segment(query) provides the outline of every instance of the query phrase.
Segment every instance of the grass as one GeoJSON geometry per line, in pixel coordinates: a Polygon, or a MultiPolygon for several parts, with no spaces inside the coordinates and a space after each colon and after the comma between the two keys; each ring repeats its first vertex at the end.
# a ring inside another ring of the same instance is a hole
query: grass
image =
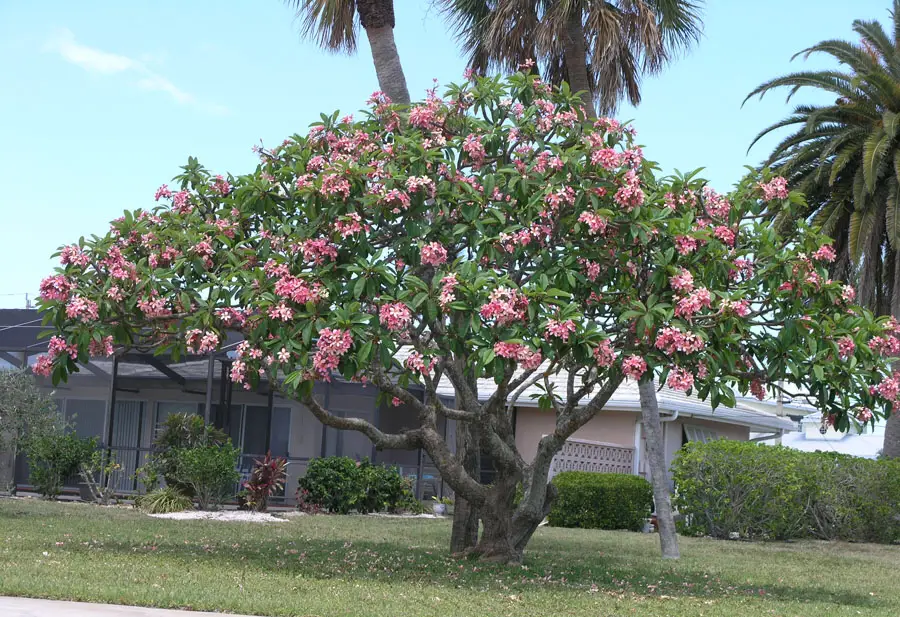
{"type": "Polygon", "coordinates": [[[311,516],[275,524],[228,523],[217,521],[178,521],[154,519],[129,509],[21,500],[0,500],[0,594],[278,616],[383,616],[412,615],[450,617],[528,616],[755,617],[760,615],[818,617],[865,615],[895,617],[900,614],[900,587],[893,583],[900,564],[898,547],[835,543],[755,544],[681,538],[683,557],[678,563],[659,560],[656,535],[541,528],[529,546],[524,567],[505,567],[448,557],[449,522],[423,519],[393,519],[356,516],[311,516]]]}

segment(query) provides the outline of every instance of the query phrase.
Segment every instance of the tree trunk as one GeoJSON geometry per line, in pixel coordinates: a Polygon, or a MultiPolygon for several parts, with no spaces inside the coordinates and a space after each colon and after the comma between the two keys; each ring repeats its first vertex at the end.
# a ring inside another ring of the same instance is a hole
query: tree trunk
{"type": "Polygon", "coordinates": [[[586,44],[581,11],[575,8],[569,16],[566,31],[566,40],[564,46],[564,58],[569,85],[572,92],[580,92],[588,118],[595,116],[595,108],[591,91],[588,73],[586,44]]]}
{"type": "MultiPolygon", "coordinates": [[[[455,497],[452,531],[451,529],[451,554],[462,555],[472,550],[477,545],[479,526],[478,510],[458,493],[455,497]]],[[[456,440],[456,447],[457,457],[461,460],[466,473],[477,478],[480,465],[477,443],[468,423],[461,423],[457,425],[456,440]]]]}
{"type": "Polygon", "coordinates": [[[680,553],[672,510],[668,476],[666,466],[661,422],[654,383],[650,380],[639,385],[643,427],[646,435],[647,455],[651,473],[651,481],[656,511],[658,529],[663,559],[679,559],[680,553]]]}
{"type": "Polygon", "coordinates": [[[410,98],[405,77],[400,60],[394,37],[393,27],[388,25],[380,27],[369,27],[365,29],[371,49],[380,89],[390,98],[393,103],[408,105],[410,102],[410,98]]]}
{"type": "MultiPolygon", "coordinates": [[[[882,454],[886,457],[892,458],[896,458],[900,457],[900,413],[892,409],[892,413],[888,416],[885,429],[882,454]]],[[[896,319],[900,320],[900,262],[900,250],[894,251],[895,256],[894,279],[892,283],[891,306],[891,313],[896,319]]],[[[900,370],[900,363],[893,365],[893,371],[900,370]]]]}
{"type": "Polygon", "coordinates": [[[544,498],[544,507],[537,516],[527,516],[521,510],[517,511],[514,505],[517,481],[507,478],[498,478],[494,483],[490,500],[485,504],[480,513],[483,524],[483,531],[478,543],[472,552],[485,561],[507,564],[520,564],[523,559],[525,547],[549,509],[552,493],[544,498]]]}
{"type": "Polygon", "coordinates": [[[0,446],[4,446],[0,453],[0,493],[15,493],[15,468],[17,449],[16,436],[11,433],[0,439],[0,446]]]}

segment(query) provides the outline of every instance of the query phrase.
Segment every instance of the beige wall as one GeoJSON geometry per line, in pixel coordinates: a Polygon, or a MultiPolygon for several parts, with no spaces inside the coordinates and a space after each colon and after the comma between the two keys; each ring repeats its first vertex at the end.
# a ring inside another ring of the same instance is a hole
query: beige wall
{"type": "MultiPolygon", "coordinates": [[[[634,437],[635,425],[638,415],[631,412],[603,411],[598,414],[580,429],[574,433],[573,438],[581,439],[617,445],[630,448],[634,446],[634,437]]],[[[538,443],[542,436],[553,432],[556,423],[554,413],[533,408],[520,408],[516,412],[516,446],[527,463],[534,459],[538,443]]]]}
{"type": "Polygon", "coordinates": [[[744,441],[749,440],[749,427],[718,422],[703,419],[687,418],[679,418],[673,421],[664,424],[666,464],[668,469],[682,445],[684,425],[705,427],[714,432],[721,438],[744,441]]]}

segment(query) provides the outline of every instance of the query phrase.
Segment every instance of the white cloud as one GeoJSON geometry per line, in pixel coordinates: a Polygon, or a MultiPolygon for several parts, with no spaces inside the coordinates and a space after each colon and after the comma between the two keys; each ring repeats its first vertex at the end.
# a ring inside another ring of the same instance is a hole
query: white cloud
{"type": "Polygon", "coordinates": [[[115,74],[125,71],[140,68],[133,60],[127,57],[102,51],[82,45],[76,42],[73,33],[63,28],[49,44],[49,48],[58,52],[66,61],[79,66],[90,72],[106,74],[115,74]]]}
{"type": "Polygon", "coordinates": [[[228,114],[228,110],[224,106],[198,101],[195,96],[179,88],[169,80],[151,70],[142,62],[129,57],[104,51],[83,45],[76,41],[73,33],[67,29],[61,29],[48,43],[46,48],[59,54],[63,60],[80,67],[89,72],[110,75],[123,73],[138,78],[133,84],[142,90],[164,93],[179,104],[193,107],[205,112],[220,115],[228,114]]]}

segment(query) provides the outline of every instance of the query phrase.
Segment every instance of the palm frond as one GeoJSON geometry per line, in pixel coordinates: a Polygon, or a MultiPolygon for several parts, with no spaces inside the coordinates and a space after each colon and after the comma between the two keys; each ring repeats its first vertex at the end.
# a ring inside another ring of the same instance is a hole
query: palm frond
{"type": "Polygon", "coordinates": [[[356,2],[352,0],[286,0],[286,4],[293,7],[300,22],[300,32],[302,38],[313,40],[317,45],[328,51],[339,53],[355,53],[357,27],[356,2]]]}

